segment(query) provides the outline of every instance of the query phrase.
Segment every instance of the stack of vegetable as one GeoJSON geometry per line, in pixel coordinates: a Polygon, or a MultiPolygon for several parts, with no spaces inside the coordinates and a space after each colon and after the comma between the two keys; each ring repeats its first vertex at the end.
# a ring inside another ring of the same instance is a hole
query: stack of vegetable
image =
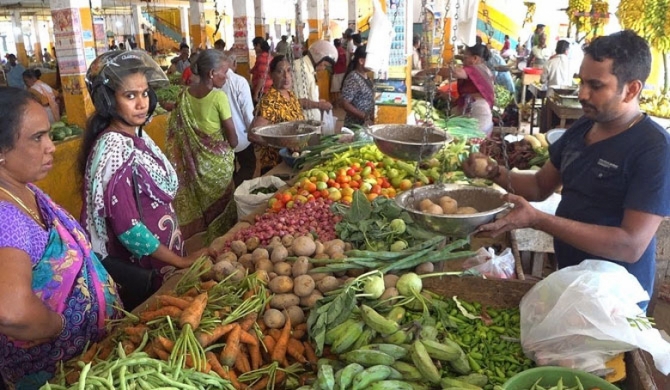
{"type": "Polygon", "coordinates": [[[510,168],[515,168],[523,170],[531,168],[533,166],[541,166],[549,159],[548,144],[544,135],[540,133],[533,135],[524,135],[523,139],[515,142],[504,141],[499,133],[494,133],[480,145],[480,152],[485,154],[492,158],[500,164],[506,166],[506,157],[510,168]]]}
{"type": "Polygon", "coordinates": [[[76,125],[68,125],[65,121],[61,120],[62,121],[57,121],[51,124],[50,132],[50,136],[53,141],[62,141],[70,137],[79,136],[83,134],[83,129],[82,129],[76,125]]]}

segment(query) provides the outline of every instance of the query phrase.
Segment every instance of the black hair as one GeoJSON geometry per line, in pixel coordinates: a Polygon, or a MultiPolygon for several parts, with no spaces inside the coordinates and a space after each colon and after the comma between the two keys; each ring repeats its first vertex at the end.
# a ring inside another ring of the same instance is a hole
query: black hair
{"type": "Polygon", "coordinates": [[[274,56],[269,65],[269,69],[270,73],[274,72],[276,69],[279,63],[283,61],[287,61],[288,63],[288,60],[285,55],[277,55],[275,56],[274,56]]]}
{"type": "Polygon", "coordinates": [[[14,148],[15,144],[19,137],[21,123],[25,115],[25,109],[30,101],[38,102],[32,94],[26,90],[13,87],[0,87],[0,151],[5,152],[14,148]]]}
{"type": "Polygon", "coordinates": [[[333,44],[336,47],[340,47],[341,45],[341,39],[334,39],[333,44]]]}
{"type": "Polygon", "coordinates": [[[589,56],[597,62],[602,62],[608,59],[612,59],[612,67],[611,72],[616,76],[618,85],[618,90],[621,91],[626,83],[636,80],[640,80],[643,86],[650,73],[651,67],[651,54],[648,42],[631,30],[624,30],[607,36],[602,36],[595,39],[584,49],[584,54],[589,56]]]}
{"type": "Polygon", "coordinates": [[[473,45],[475,46],[469,46],[465,49],[470,55],[477,56],[481,57],[484,61],[488,61],[490,58],[490,52],[485,45],[484,45],[480,43],[478,44],[473,45]]]}
{"type": "Polygon", "coordinates": [[[189,45],[185,43],[181,43],[179,46],[179,49],[180,51],[184,48],[190,49],[189,45]]]}
{"type": "Polygon", "coordinates": [[[344,78],[345,79],[347,78],[348,74],[355,70],[358,65],[358,60],[361,59],[365,59],[367,55],[366,49],[366,45],[362,45],[358,47],[357,47],[353,54],[352,58],[349,64],[346,72],[344,78]]]}
{"type": "Polygon", "coordinates": [[[254,38],[253,37],[252,44],[253,46],[258,45],[259,45],[266,40],[262,37],[258,36],[254,38]]]}
{"type": "Polygon", "coordinates": [[[358,45],[362,43],[362,39],[361,34],[355,33],[357,34],[352,34],[351,37],[354,44],[358,45]]]}
{"type": "Polygon", "coordinates": [[[570,47],[570,43],[566,40],[559,40],[556,45],[556,49],[555,50],[557,54],[565,54],[569,48],[570,47]]]}
{"type": "Polygon", "coordinates": [[[262,52],[269,52],[271,48],[269,43],[268,42],[264,40],[264,41],[260,43],[260,48],[262,52]]]}
{"type": "Polygon", "coordinates": [[[476,45],[480,45],[483,44],[483,40],[481,36],[477,35],[476,38],[476,45]]]}
{"type": "Polygon", "coordinates": [[[23,77],[31,79],[35,79],[39,80],[41,77],[41,71],[38,69],[27,69],[29,70],[25,70],[22,74],[23,77]]]}
{"type": "Polygon", "coordinates": [[[225,49],[226,44],[224,40],[223,39],[219,39],[215,41],[214,44],[215,47],[221,46],[221,49],[225,49]]]}
{"type": "Polygon", "coordinates": [[[282,35],[281,38],[283,40],[287,40],[288,36],[287,38],[287,35],[282,35]]]}
{"type": "Polygon", "coordinates": [[[419,35],[414,35],[413,38],[412,43],[413,41],[413,46],[416,45],[420,43],[421,39],[419,35]]]}
{"type": "Polygon", "coordinates": [[[504,35],[504,39],[509,39],[510,38],[509,35],[504,35]]]}
{"type": "Polygon", "coordinates": [[[193,73],[194,74],[203,77],[207,77],[210,72],[218,67],[220,63],[225,61],[226,59],[225,55],[220,50],[212,49],[208,49],[199,53],[196,58],[191,64],[190,67],[193,73]]]}

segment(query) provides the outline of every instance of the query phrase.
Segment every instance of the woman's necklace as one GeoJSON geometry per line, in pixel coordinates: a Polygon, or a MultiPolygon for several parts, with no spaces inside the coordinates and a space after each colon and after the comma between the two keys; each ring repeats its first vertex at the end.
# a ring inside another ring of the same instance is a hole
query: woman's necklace
{"type": "MultiPolygon", "coordinates": [[[[28,213],[35,221],[41,227],[46,230],[46,225],[42,221],[37,213],[26,205],[22,200],[3,187],[0,187],[0,190],[6,194],[12,199],[28,213]]],[[[30,188],[26,187],[30,192],[34,195],[34,193],[30,188]]]]}

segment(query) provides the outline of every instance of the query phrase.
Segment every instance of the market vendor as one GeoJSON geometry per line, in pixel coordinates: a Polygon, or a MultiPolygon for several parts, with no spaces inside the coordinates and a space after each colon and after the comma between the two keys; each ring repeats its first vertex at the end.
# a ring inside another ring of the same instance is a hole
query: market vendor
{"type": "Polygon", "coordinates": [[[294,60],[293,65],[294,80],[293,85],[293,91],[298,98],[302,108],[305,119],[312,120],[321,121],[323,112],[332,110],[332,104],[325,100],[319,98],[319,90],[316,77],[317,72],[326,69],[327,65],[333,66],[336,62],[338,58],[338,52],[333,44],[325,40],[318,40],[311,44],[306,55],[298,59],[294,60]]]}
{"type": "Polygon", "coordinates": [[[578,97],[585,113],[558,141],[550,146],[550,160],[537,172],[511,172],[493,162],[484,165],[478,160],[489,159],[481,154],[472,154],[463,166],[468,176],[488,177],[514,194],[507,197],[515,207],[508,215],[492,223],[480,226],[477,232],[493,236],[515,229],[531,227],[554,236],[555,255],[560,268],[577,264],[586,259],[606,259],[621,265],[634,275],[651,297],[655,273],[655,234],[664,216],[670,216],[670,137],[655,121],[640,111],[639,95],[650,72],[651,54],[647,41],[628,30],[595,39],[586,49],[580,71],[581,85],[578,97]],[[543,201],[562,186],[562,198],[555,216],[541,212],[530,205],[527,201],[543,201]]]}
{"type": "Polygon", "coordinates": [[[94,253],[84,231],[74,218],[31,183],[44,179],[53,166],[55,147],[48,135],[50,126],[46,110],[27,90],[0,87],[0,214],[2,222],[0,226],[0,258],[3,262],[0,278],[0,375],[9,389],[37,389],[53,376],[59,363],[81,354],[87,343],[99,341],[105,334],[105,321],[119,314],[115,305],[120,305],[114,284],[94,253]]]}

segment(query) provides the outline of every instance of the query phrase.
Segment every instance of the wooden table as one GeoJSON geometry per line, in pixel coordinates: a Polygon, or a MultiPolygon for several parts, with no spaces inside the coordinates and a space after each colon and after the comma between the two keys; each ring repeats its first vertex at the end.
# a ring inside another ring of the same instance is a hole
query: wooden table
{"type": "MultiPolygon", "coordinates": [[[[525,104],[526,91],[526,87],[541,80],[541,74],[532,74],[523,72],[521,75],[521,99],[520,104],[525,104]]],[[[519,110],[519,130],[521,130],[522,116],[522,110],[519,110]]]]}
{"type": "Polygon", "coordinates": [[[565,106],[558,104],[553,98],[548,98],[546,101],[546,105],[550,112],[552,112],[560,118],[559,128],[566,128],[566,121],[579,119],[584,114],[581,107],[571,107],[565,106]]]}
{"type": "MultiPolygon", "coordinates": [[[[536,98],[541,100],[540,112],[544,108],[546,96],[547,96],[547,90],[544,88],[538,86],[538,85],[534,83],[529,85],[528,84],[528,88],[534,96],[531,104],[530,123],[530,131],[531,136],[533,133],[534,122],[535,116],[535,108],[536,98]]],[[[537,126],[539,127],[541,132],[541,126],[537,126]]]]}

